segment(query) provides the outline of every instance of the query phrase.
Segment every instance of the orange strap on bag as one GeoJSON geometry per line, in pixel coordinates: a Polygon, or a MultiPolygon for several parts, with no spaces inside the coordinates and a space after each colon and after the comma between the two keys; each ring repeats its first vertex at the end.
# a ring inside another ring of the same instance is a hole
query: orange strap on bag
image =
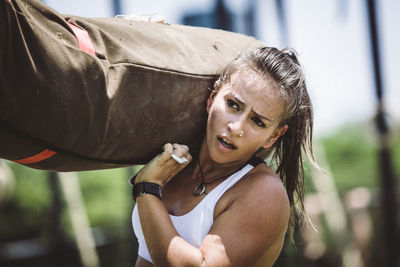
{"type": "MultiPolygon", "coordinates": [[[[82,28],[71,23],[67,22],[77,39],[80,50],[92,55],[95,55],[95,52],[94,47],[86,30],[82,28]]],[[[46,149],[41,152],[32,156],[31,156],[17,160],[11,160],[14,162],[21,164],[34,164],[40,162],[49,158],[55,155],[57,152],[47,149],[46,149]]]]}
{"type": "Polygon", "coordinates": [[[44,160],[49,158],[56,154],[57,152],[50,150],[46,149],[41,152],[35,155],[21,159],[17,160],[11,160],[14,162],[22,164],[32,164],[37,163],[44,160]]]}
{"type": "Polygon", "coordinates": [[[86,30],[82,28],[71,23],[67,22],[70,27],[74,33],[78,41],[78,43],[80,50],[92,55],[95,55],[95,52],[94,47],[90,39],[89,35],[86,30]]]}

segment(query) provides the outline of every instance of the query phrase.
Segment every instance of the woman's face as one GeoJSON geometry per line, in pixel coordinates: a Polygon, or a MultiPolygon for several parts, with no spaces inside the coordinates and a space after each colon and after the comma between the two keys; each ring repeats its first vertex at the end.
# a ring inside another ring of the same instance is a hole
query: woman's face
{"type": "Polygon", "coordinates": [[[283,102],[276,89],[277,85],[271,78],[266,78],[261,76],[254,71],[249,69],[241,69],[231,75],[230,80],[226,82],[222,85],[217,93],[212,93],[207,102],[207,111],[209,114],[207,125],[207,146],[211,159],[218,163],[231,162],[240,162],[249,160],[259,148],[270,148],[276,139],[286,131],[287,125],[278,129],[279,119],[283,111],[283,102]]]}

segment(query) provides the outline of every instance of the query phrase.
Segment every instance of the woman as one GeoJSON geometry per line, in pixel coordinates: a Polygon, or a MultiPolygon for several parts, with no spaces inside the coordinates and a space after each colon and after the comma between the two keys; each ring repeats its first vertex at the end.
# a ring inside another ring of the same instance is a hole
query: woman
{"type": "Polygon", "coordinates": [[[139,241],[139,256],[135,266],[252,266],[271,266],[280,253],[287,228],[293,227],[295,197],[299,199],[302,211],[303,187],[303,169],[301,153],[302,148],[312,158],[312,109],[301,69],[296,57],[292,51],[264,47],[241,55],[224,70],[206,103],[208,116],[206,134],[199,152],[191,155],[187,146],[178,144],[166,144],[163,152],[146,165],[134,178],[133,195],[136,200],[133,216],[134,231],[139,241]],[[271,164],[276,164],[275,171],[260,159],[271,155],[271,164]],[[175,160],[176,156],[186,158],[189,162],[180,164],[175,160]]]}

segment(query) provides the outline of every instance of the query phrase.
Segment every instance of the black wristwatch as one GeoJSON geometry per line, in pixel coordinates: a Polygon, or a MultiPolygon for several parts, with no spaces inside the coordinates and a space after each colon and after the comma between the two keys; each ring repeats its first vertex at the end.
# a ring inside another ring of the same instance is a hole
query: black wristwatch
{"type": "Polygon", "coordinates": [[[155,183],[145,182],[141,182],[134,184],[132,188],[132,195],[134,202],[138,196],[141,196],[147,194],[151,194],[157,197],[161,200],[162,198],[162,193],[161,186],[155,183]]]}

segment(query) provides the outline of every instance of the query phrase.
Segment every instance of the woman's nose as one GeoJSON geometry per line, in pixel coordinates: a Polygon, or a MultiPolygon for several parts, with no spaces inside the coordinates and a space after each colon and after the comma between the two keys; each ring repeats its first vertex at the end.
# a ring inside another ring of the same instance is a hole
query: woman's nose
{"type": "Polygon", "coordinates": [[[241,120],[236,120],[238,121],[233,121],[228,123],[227,126],[229,132],[234,136],[238,136],[240,137],[244,135],[244,128],[243,121],[241,120]]]}

